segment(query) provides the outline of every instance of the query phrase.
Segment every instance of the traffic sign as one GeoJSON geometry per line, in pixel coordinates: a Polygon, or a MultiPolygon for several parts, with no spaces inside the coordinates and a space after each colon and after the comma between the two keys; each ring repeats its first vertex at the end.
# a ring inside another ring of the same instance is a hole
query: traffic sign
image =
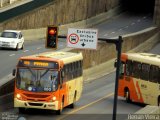
{"type": "Polygon", "coordinates": [[[67,46],[73,48],[88,49],[97,49],[97,43],[98,37],[97,39],[98,34],[98,30],[96,29],[80,29],[70,28],[68,29],[67,42],[67,46]]]}

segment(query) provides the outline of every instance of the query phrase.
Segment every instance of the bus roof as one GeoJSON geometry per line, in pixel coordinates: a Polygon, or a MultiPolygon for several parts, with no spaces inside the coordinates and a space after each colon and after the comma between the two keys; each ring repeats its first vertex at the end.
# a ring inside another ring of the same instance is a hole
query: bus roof
{"type": "Polygon", "coordinates": [[[57,61],[62,60],[64,64],[67,63],[65,64],[75,61],[82,60],[83,58],[82,53],[65,52],[46,52],[44,53],[37,54],[35,55],[25,56],[20,58],[20,59],[35,60],[44,60],[53,61],[57,61]]]}
{"type": "Polygon", "coordinates": [[[158,66],[160,66],[160,55],[149,53],[125,53],[127,56],[129,60],[131,60],[143,63],[150,64],[158,66]]]}

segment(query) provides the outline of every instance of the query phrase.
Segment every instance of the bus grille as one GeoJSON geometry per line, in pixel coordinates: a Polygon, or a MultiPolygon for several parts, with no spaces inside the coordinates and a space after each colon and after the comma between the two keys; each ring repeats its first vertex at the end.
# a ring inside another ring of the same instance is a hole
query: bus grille
{"type": "Polygon", "coordinates": [[[43,106],[43,103],[27,103],[31,106],[43,106]]]}
{"type": "Polygon", "coordinates": [[[42,101],[42,102],[47,100],[35,99],[37,100],[33,99],[28,99],[26,100],[33,101],[42,101]]]}
{"type": "Polygon", "coordinates": [[[32,94],[28,94],[24,93],[25,96],[27,97],[40,98],[46,98],[50,96],[48,95],[42,95],[32,94]]]}

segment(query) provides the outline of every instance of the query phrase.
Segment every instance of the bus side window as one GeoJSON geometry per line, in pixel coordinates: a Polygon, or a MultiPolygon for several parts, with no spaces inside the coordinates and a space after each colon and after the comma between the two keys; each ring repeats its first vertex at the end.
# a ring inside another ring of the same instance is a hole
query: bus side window
{"type": "Polygon", "coordinates": [[[151,65],[150,74],[150,81],[156,83],[160,83],[160,75],[159,74],[160,70],[158,66],[151,65]]]}
{"type": "Polygon", "coordinates": [[[141,75],[140,73],[140,78],[143,80],[149,80],[149,75],[150,69],[150,65],[148,64],[143,63],[142,66],[141,75]]]}
{"type": "Polygon", "coordinates": [[[133,62],[133,72],[132,73],[133,77],[138,78],[140,78],[141,68],[141,63],[134,61],[133,62]]]}
{"type": "Polygon", "coordinates": [[[82,61],[78,61],[77,65],[78,63],[78,68],[77,66],[78,70],[78,76],[81,76],[82,74],[82,61]]]}
{"type": "Polygon", "coordinates": [[[75,68],[76,70],[75,71],[76,77],[79,77],[78,70],[79,69],[78,66],[78,61],[76,61],[75,64],[75,68]]]}
{"type": "Polygon", "coordinates": [[[77,76],[77,68],[76,64],[77,66],[76,62],[73,63],[74,71],[73,69],[74,77],[75,79],[77,76]]]}
{"type": "Polygon", "coordinates": [[[80,64],[80,69],[79,67],[80,71],[80,77],[83,73],[83,61],[81,59],[80,64]]]}
{"type": "Polygon", "coordinates": [[[69,79],[69,64],[68,64],[66,65],[65,66],[65,78],[67,82],[69,79]]]}
{"type": "Polygon", "coordinates": [[[133,66],[132,61],[128,60],[127,62],[126,60],[126,75],[128,76],[132,76],[132,74],[133,66]]]}

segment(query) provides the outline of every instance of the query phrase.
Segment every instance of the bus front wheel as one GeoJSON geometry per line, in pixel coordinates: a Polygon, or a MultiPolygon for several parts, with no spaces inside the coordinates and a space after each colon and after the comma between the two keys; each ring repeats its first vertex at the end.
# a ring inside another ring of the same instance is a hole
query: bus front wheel
{"type": "Polygon", "coordinates": [[[25,113],[25,108],[19,108],[19,113],[25,113]]]}
{"type": "Polygon", "coordinates": [[[64,104],[64,100],[62,100],[60,107],[60,109],[56,111],[57,116],[58,115],[61,115],[63,108],[64,104]]]}

